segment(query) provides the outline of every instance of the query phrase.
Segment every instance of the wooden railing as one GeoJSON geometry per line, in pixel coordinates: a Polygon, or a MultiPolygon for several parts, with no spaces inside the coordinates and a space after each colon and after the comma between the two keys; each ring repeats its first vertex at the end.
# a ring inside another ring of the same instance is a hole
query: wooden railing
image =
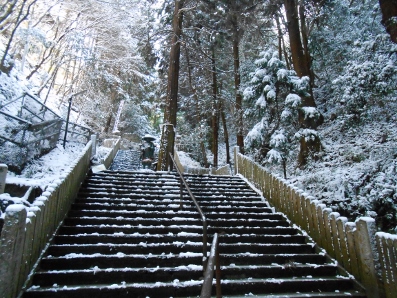
{"type": "Polygon", "coordinates": [[[0,297],[15,298],[23,287],[28,285],[29,281],[25,284],[29,274],[34,267],[36,267],[41,254],[50,239],[59,226],[68,211],[89,168],[92,149],[92,142],[90,141],[86,146],[82,154],[72,166],[70,171],[66,173],[62,179],[51,184],[41,196],[35,200],[32,207],[27,208],[20,204],[11,205],[6,209],[4,225],[0,237],[0,297]]]}
{"type": "Polygon", "coordinates": [[[341,216],[314,198],[304,193],[281,178],[272,174],[256,163],[238,152],[237,146],[234,153],[235,159],[235,173],[243,176],[258,189],[262,191],[263,195],[276,210],[285,213],[292,222],[298,225],[304,230],[322,247],[362,284],[366,289],[367,295],[371,298],[380,297],[395,298],[397,294],[397,235],[392,235],[387,233],[377,232],[374,219],[366,217],[359,218],[354,222],[348,222],[347,218],[341,216]]]}

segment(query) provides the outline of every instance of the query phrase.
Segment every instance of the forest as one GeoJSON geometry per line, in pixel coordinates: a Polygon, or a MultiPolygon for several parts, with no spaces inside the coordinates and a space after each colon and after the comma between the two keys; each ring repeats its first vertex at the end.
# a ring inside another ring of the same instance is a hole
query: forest
{"type": "Polygon", "coordinates": [[[233,163],[231,153],[234,146],[273,173],[277,174],[351,220],[363,215],[375,218],[379,230],[397,233],[397,4],[392,0],[101,0],[0,0],[0,106],[16,97],[21,90],[29,90],[54,110],[66,116],[68,99],[73,95],[73,120],[89,127],[103,139],[112,135],[116,129],[120,134],[132,133],[140,137],[148,133],[161,136],[159,170],[167,169],[167,153],[173,150],[176,137],[181,140],[177,148],[186,152],[204,167],[215,167],[233,163]],[[122,110],[120,121],[115,124],[120,106],[122,110]]]}

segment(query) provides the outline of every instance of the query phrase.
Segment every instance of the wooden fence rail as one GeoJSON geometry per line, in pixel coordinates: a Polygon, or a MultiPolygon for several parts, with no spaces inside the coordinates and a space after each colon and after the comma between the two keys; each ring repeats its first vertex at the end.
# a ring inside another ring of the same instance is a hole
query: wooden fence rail
{"type": "Polygon", "coordinates": [[[372,298],[378,297],[395,298],[397,294],[397,235],[380,232],[376,232],[375,222],[373,218],[365,217],[358,218],[355,222],[348,222],[347,218],[342,216],[317,200],[292,185],[288,184],[285,180],[270,173],[247,157],[239,153],[237,147],[234,152],[235,162],[235,174],[240,174],[262,192],[264,197],[279,211],[287,215],[290,220],[308,233],[318,245],[326,250],[328,254],[334,258],[365,287],[368,297],[372,298]]]}
{"type": "Polygon", "coordinates": [[[70,208],[79,188],[85,177],[89,167],[92,149],[92,142],[90,141],[86,146],[78,160],[74,162],[69,172],[65,174],[63,178],[50,185],[42,195],[34,201],[33,206],[28,208],[20,204],[9,205],[6,210],[4,225],[1,232],[0,243],[0,297],[7,297],[12,298],[17,297],[27,279],[29,274],[36,264],[43,250],[70,208]]]}

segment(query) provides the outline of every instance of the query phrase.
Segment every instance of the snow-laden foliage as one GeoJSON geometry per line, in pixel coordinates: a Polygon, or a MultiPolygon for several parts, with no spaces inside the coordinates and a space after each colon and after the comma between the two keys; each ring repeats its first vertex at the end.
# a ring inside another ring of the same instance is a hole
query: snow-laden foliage
{"type": "MultiPolygon", "coordinates": [[[[344,68],[342,74],[332,81],[333,92],[334,96],[332,101],[339,114],[354,115],[357,119],[374,117],[370,110],[381,108],[388,107],[390,101],[394,101],[397,94],[397,58],[396,54],[397,50],[397,45],[391,44],[387,34],[376,35],[373,40],[367,41],[356,41],[355,46],[352,52],[354,59],[350,60],[344,68]]],[[[384,109],[385,113],[388,110],[384,109]]]]}
{"type": "MultiPolygon", "coordinates": [[[[293,134],[297,127],[298,113],[302,103],[301,96],[306,96],[309,85],[309,81],[307,77],[299,78],[293,70],[287,70],[285,62],[279,59],[278,53],[271,50],[268,50],[261,53],[259,59],[255,60],[256,69],[251,73],[251,77],[243,93],[247,105],[251,103],[251,107],[245,110],[246,119],[250,119],[254,123],[247,135],[245,139],[246,146],[254,153],[257,160],[263,162],[274,162],[283,160],[284,163],[289,155],[287,151],[292,149],[293,134]],[[284,135],[286,144],[281,147],[274,142],[280,135],[284,135]],[[272,148],[269,155],[266,153],[272,148]]],[[[311,117],[318,114],[315,108],[305,107],[306,117],[311,117]]]]}

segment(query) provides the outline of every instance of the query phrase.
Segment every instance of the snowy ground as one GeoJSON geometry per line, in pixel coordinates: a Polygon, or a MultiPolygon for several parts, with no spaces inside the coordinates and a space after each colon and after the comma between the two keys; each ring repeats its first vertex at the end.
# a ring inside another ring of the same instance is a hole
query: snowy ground
{"type": "MultiPolygon", "coordinates": [[[[68,171],[69,173],[70,166],[81,154],[86,145],[72,142],[72,144],[67,144],[64,149],[62,145],[58,143],[57,147],[47,154],[29,163],[19,175],[9,171],[6,178],[6,184],[9,184],[21,186],[28,186],[39,187],[44,191],[48,185],[57,180],[68,171]]],[[[16,203],[21,203],[29,206],[30,204],[24,197],[16,197],[8,193],[0,194],[0,205],[4,205],[2,209],[11,202],[16,203]]],[[[99,160],[105,156],[112,149],[103,147],[97,147],[97,152],[93,160],[99,160]]],[[[0,211],[0,217],[4,218],[4,212],[0,211]]]]}

